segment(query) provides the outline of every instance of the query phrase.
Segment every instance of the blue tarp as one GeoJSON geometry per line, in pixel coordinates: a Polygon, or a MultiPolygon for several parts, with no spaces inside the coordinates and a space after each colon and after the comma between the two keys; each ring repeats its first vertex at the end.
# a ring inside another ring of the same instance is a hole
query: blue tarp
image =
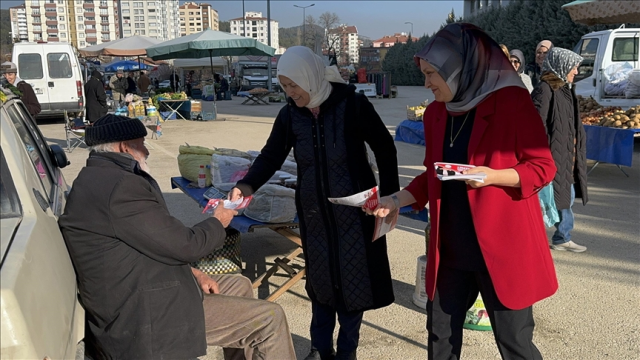
{"type": "Polygon", "coordinates": [[[125,60],[119,61],[108,64],[105,65],[105,72],[116,72],[117,70],[130,71],[138,70],[142,69],[143,70],[151,68],[152,67],[142,63],[138,63],[138,61],[125,60]]]}
{"type": "Polygon", "coordinates": [[[585,125],[587,154],[587,159],[619,165],[632,167],[632,160],[634,144],[634,134],[640,133],[640,129],[622,129],[606,127],[585,125]]]}
{"type": "Polygon", "coordinates": [[[396,131],[395,141],[400,141],[410,143],[412,144],[425,145],[424,135],[424,131],[423,122],[419,121],[404,120],[397,126],[396,131]]]}

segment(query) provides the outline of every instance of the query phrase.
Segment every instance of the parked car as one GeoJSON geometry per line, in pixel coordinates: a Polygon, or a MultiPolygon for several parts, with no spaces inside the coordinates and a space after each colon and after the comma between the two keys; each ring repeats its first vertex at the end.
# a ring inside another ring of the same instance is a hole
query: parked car
{"type": "Polygon", "coordinates": [[[56,145],[49,146],[21,101],[9,91],[0,87],[0,198],[0,305],[1,309],[0,344],[0,359],[75,359],[77,346],[84,334],[84,311],[78,301],[75,272],[57,222],[64,209],[69,188],[59,170],[68,164],[64,150],[56,145]]]}
{"type": "Polygon", "coordinates": [[[172,85],[170,85],[170,80],[164,80],[160,82],[158,87],[161,88],[168,88],[172,85]]]}
{"type": "Polygon", "coordinates": [[[640,97],[627,98],[623,95],[617,94],[609,94],[605,91],[607,83],[605,73],[608,67],[618,65],[628,64],[636,71],[640,71],[639,49],[640,45],[640,28],[626,28],[622,27],[618,29],[594,32],[584,35],[573,50],[584,58],[578,69],[579,73],[575,77],[575,85],[576,93],[587,98],[591,96],[602,106],[617,106],[627,109],[640,103],[640,97]]]}
{"type": "Polygon", "coordinates": [[[74,114],[83,111],[85,106],[84,100],[83,83],[84,83],[80,65],[74,49],[71,44],[63,42],[49,43],[30,43],[23,42],[14,44],[12,58],[18,69],[18,77],[31,85],[41,106],[41,112],[37,117],[58,116],[63,115],[65,111],[74,114]]]}

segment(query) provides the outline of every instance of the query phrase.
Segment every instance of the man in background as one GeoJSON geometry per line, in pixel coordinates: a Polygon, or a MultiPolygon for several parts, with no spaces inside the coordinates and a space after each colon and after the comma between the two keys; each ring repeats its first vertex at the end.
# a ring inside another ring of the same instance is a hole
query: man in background
{"type": "Polygon", "coordinates": [[[1,64],[2,73],[8,84],[5,86],[20,98],[33,118],[41,112],[41,106],[31,86],[17,76],[17,67],[15,63],[9,62],[8,61],[1,64]]]}
{"type": "Polygon", "coordinates": [[[144,70],[142,70],[138,79],[137,84],[141,95],[144,96],[148,95],[149,87],[151,83],[151,81],[147,75],[146,74],[144,70]]]}
{"type": "Polygon", "coordinates": [[[118,106],[121,106],[122,102],[124,101],[128,84],[126,78],[124,78],[124,74],[123,70],[117,70],[116,74],[111,77],[109,82],[109,86],[112,90],[112,97],[118,106]]]}

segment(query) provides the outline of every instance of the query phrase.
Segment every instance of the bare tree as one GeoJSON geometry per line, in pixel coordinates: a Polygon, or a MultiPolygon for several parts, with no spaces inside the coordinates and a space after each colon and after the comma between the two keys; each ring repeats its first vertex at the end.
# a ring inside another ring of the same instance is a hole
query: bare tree
{"type": "Polygon", "coordinates": [[[316,20],[312,15],[308,15],[305,20],[305,25],[304,30],[305,32],[304,36],[304,40],[302,43],[303,46],[307,46],[313,50],[315,50],[316,39],[318,35],[317,30],[318,24],[316,20]]]}
{"type": "Polygon", "coordinates": [[[324,30],[323,48],[330,56],[340,51],[340,36],[336,37],[333,30],[337,27],[340,21],[339,17],[336,13],[326,12],[319,16],[319,24],[324,30]]]}

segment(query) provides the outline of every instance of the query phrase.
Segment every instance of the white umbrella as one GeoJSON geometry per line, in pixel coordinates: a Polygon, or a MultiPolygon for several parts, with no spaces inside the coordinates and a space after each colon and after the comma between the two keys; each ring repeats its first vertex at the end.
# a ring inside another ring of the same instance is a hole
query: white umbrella
{"type": "Polygon", "coordinates": [[[633,23],[640,21],[640,0],[627,1],[623,0],[577,0],[562,6],[562,8],[569,12],[571,19],[575,22],[587,25],[604,24],[633,23]]]}
{"type": "Polygon", "coordinates": [[[132,36],[130,37],[124,38],[83,48],[78,50],[80,54],[86,57],[105,56],[121,56],[125,57],[142,56],[147,56],[146,49],[163,41],[158,39],[142,36],[132,36]]]}

